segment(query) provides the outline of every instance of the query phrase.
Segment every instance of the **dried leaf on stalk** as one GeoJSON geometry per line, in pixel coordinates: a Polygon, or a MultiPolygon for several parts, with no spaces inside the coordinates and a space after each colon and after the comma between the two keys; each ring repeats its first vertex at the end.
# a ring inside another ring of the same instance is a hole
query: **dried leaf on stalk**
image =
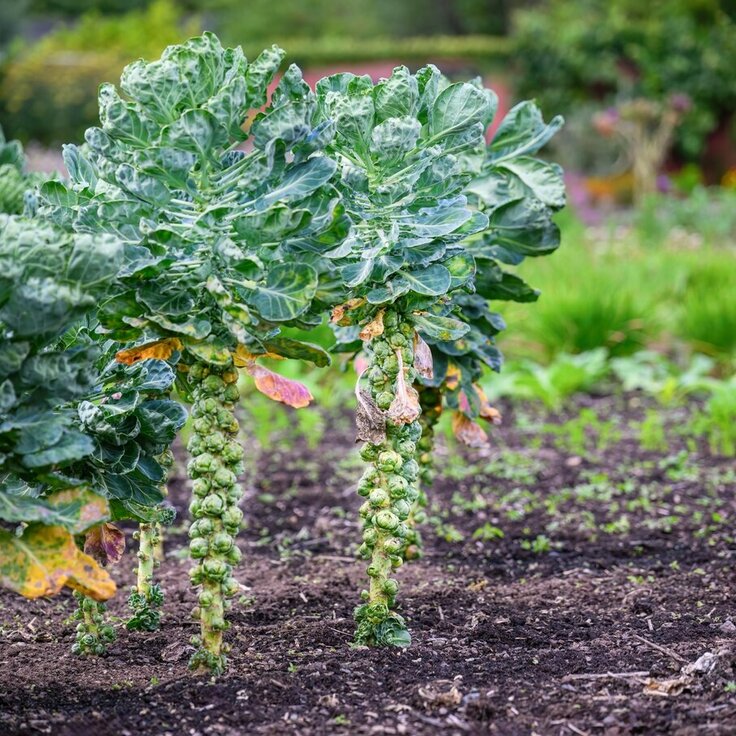
{"type": "Polygon", "coordinates": [[[396,352],[399,364],[399,370],[396,382],[396,392],[395,397],[386,414],[387,418],[397,425],[408,424],[416,420],[421,413],[421,409],[419,401],[419,394],[413,386],[407,384],[404,373],[403,364],[400,351],[396,352]]]}
{"type": "Polygon", "coordinates": [[[384,331],[384,326],[383,322],[384,310],[380,310],[372,320],[363,327],[359,334],[360,339],[366,342],[371,340],[375,337],[380,336],[384,331]]]}
{"type": "Polygon", "coordinates": [[[343,326],[347,326],[351,323],[350,319],[346,317],[346,312],[360,306],[365,302],[365,298],[352,298],[346,302],[333,308],[331,315],[331,322],[343,326]]]}
{"type": "Polygon", "coordinates": [[[286,404],[294,408],[302,408],[308,406],[313,398],[307,387],[298,382],[284,377],[257,364],[250,362],[245,365],[246,370],[254,379],[257,390],[272,399],[286,404]]]}
{"type": "Polygon", "coordinates": [[[96,560],[104,566],[111,563],[115,564],[121,559],[125,550],[125,534],[112,523],[103,523],[89,530],[85,537],[84,552],[96,560]]]}
{"type": "Polygon", "coordinates": [[[487,435],[480,425],[469,418],[461,412],[454,412],[452,420],[452,426],[453,432],[459,441],[471,448],[478,448],[487,446],[489,442],[487,435]]]}
{"type": "Polygon", "coordinates": [[[172,356],[174,352],[182,349],[183,345],[181,341],[177,338],[165,338],[165,339],[147,343],[131,348],[119,351],[115,356],[116,362],[124,364],[131,365],[142,360],[151,359],[167,360],[172,356]]]}
{"type": "Polygon", "coordinates": [[[384,414],[375,404],[367,391],[359,388],[356,392],[357,403],[356,416],[356,442],[362,441],[376,445],[384,443],[386,439],[386,419],[384,414]]]}
{"type": "Polygon", "coordinates": [[[433,359],[430,347],[416,331],[414,334],[414,366],[420,376],[429,379],[433,379],[433,359]]]}

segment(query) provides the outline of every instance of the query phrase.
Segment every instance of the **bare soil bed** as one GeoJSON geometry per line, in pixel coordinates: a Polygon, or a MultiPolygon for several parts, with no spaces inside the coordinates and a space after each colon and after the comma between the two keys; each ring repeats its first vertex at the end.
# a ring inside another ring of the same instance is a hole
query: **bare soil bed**
{"type": "Polygon", "coordinates": [[[454,456],[442,445],[424,558],[401,569],[400,611],[409,619],[414,641],[408,650],[351,649],[353,609],[363,582],[363,565],[351,556],[357,536],[355,482],[359,474],[349,417],[332,417],[318,448],[310,448],[303,437],[286,450],[259,452],[248,475],[244,505],[249,526],[240,536],[245,559],[238,576],[244,588],[231,613],[233,651],[228,674],[214,683],[187,673],[188,639],[195,631],[185,555],[186,481],[178,476],[170,490],[182,522],[168,535],[168,557],[159,574],[167,594],[162,630],[150,635],[127,632],[121,622],[126,615],[125,590],[132,580],[133,549],[113,572],[122,592],[108,607],[118,619],[119,637],[103,659],[81,659],[72,655],[71,595],[29,602],[0,592],[0,734],[52,734],[60,736],[163,734],[357,734],[648,735],[736,734],[736,617],[733,522],[736,517],[734,460],[715,457],[700,443],[680,433],[693,406],[667,412],[667,449],[644,451],[637,430],[644,408],[638,397],[585,399],[603,424],[584,431],[585,446],[560,428],[564,418],[510,411],[490,450],[454,456]]]}

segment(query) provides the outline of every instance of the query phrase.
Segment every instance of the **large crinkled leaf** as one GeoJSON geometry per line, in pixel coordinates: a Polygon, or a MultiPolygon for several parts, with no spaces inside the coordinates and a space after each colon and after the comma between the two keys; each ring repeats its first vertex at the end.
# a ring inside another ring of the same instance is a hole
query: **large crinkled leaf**
{"type": "Polygon", "coordinates": [[[433,136],[437,137],[459,132],[478,123],[488,124],[495,110],[495,95],[490,94],[488,90],[481,89],[470,84],[461,82],[451,85],[443,90],[438,96],[433,105],[430,114],[430,129],[433,136]]]}
{"type": "Polygon", "coordinates": [[[317,345],[299,340],[286,337],[275,337],[265,341],[264,345],[269,352],[284,358],[303,360],[311,363],[319,367],[325,367],[330,364],[331,360],[329,354],[324,349],[317,345]]]}
{"type": "Polygon", "coordinates": [[[276,202],[302,199],[313,192],[331,179],[335,171],[336,165],[333,160],[324,156],[310,158],[306,162],[292,166],[278,185],[263,195],[254,204],[259,209],[266,209],[276,202]]]}
{"type": "Polygon", "coordinates": [[[284,263],[275,266],[268,271],[265,284],[256,286],[248,301],[267,321],[282,322],[294,319],[304,312],[309,306],[317,288],[318,282],[318,277],[316,272],[312,267],[305,264],[290,264],[284,263]]]}
{"type": "Polygon", "coordinates": [[[562,117],[558,115],[551,120],[549,124],[544,123],[541,111],[537,105],[530,101],[525,101],[518,104],[509,111],[499,126],[489,147],[488,159],[491,164],[498,165],[503,161],[535,153],[543,147],[563,125],[564,121],[562,117]]]}
{"type": "Polygon", "coordinates": [[[61,527],[32,523],[19,535],[0,529],[0,584],[27,598],[34,598],[58,594],[65,585],[100,602],[112,597],[116,590],[115,583],[96,561],[79,550],[70,532],[61,527]]]}
{"type": "Polygon", "coordinates": [[[418,294],[429,296],[439,296],[446,293],[449,289],[452,281],[451,275],[449,271],[444,265],[438,264],[434,264],[422,269],[418,269],[414,271],[403,271],[398,273],[396,281],[399,289],[403,283],[408,284],[410,290],[418,294]]]}
{"type": "Polygon", "coordinates": [[[552,252],[558,248],[560,243],[559,227],[552,221],[550,210],[537,200],[522,199],[500,207],[491,214],[489,232],[485,237],[487,243],[500,246],[508,250],[528,256],[541,256],[552,252]]]}
{"type": "Polygon", "coordinates": [[[564,207],[566,199],[565,194],[565,188],[562,169],[559,165],[526,156],[521,156],[514,159],[505,161],[500,165],[517,176],[532,193],[538,199],[548,206],[557,209],[564,207]]]}

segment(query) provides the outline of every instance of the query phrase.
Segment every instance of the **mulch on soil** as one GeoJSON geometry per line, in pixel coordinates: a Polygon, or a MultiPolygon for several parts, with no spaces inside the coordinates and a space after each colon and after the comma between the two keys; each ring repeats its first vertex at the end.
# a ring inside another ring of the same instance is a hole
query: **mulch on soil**
{"type": "MultiPolygon", "coordinates": [[[[0,591],[0,734],[52,734],[60,736],[163,734],[373,734],[630,735],[736,734],[736,620],[733,523],[736,513],[734,463],[679,435],[683,409],[667,412],[667,450],[642,451],[635,430],[643,410],[638,399],[585,399],[603,421],[613,420],[619,434],[607,446],[591,429],[589,447],[576,448],[540,421],[561,423],[561,417],[510,416],[489,451],[466,453],[460,462],[441,447],[424,558],[399,570],[401,613],[409,619],[414,644],[407,650],[351,649],[353,608],[364,580],[363,565],[351,556],[357,536],[355,482],[359,474],[350,428],[336,419],[316,451],[301,441],[287,452],[261,452],[250,473],[244,505],[249,524],[239,539],[245,557],[238,575],[244,590],[234,601],[228,637],[233,646],[229,672],[215,683],[188,674],[189,637],[197,630],[189,612],[194,602],[188,583],[185,528],[175,527],[167,542],[168,558],[158,574],[166,593],[164,626],[152,635],[127,632],[122,625],[108,655],[96,660],[72,656],[73,625],[64,622],[74,608],[70,595],[30,602],[0,591]]],[[[133,580],[134,550],[113,571],[122,592],[108,607],[112,616],[126,617],[125,591],[133,580]]],[[[186,521],[186,481],[178,476],[171,485],[172,499],[186,521]]]]}

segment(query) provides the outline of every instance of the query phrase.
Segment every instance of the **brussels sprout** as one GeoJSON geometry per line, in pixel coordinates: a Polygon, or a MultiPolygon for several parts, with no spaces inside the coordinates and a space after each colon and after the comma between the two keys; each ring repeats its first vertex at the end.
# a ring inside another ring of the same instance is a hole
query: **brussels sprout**
{"type": "Polygon", "coordinates": [[[378,393],[375,399],[376,404],[379,409],[384,410],[388,410],[391,405],[393,401],[394,397],[393,393],[387,391],[383,391],[378,393]]]}
{"type": "Polygon", "coordinates": [[[204,499],[202,503],[202,511],[209,516],[216,517],[220,516],[226,508],[226,501],[219,495],[215,494],[211,494],[204,499]]]}
{"type": "Polygon", "coordinates": [[[382,510],[376,514],[375,522],[377,526],[383,529],[391,531],[395,529],[399,525],[399,520],[395,514],[388,510],[382,510]]]}
{"type": "Polygon", "coordinates": [[[377,540],[377,533],[375,529],[371,527],[364,530],[363,533],[363,542],[367,545],[371,546],[375,544],[377,540]]]}
{"type": "Polygon", "coordinates": [[[389,539],[384,542],[384,551],[390,554],[396,554],[400,552],[403,546],[403,543],[401,539],[395,537],[389,539]]]}
{"type": "Polygon", "coordinates": [[[207,435],[203,441],[203,443],[207,450],[212,453],[221,453],[221,452],[225,446],[225,439],[221,432],[214,432],[207,435]]]}
{"type": "Polygon", "coordinates": [[[206,452],[199,455],[192,460],[191,464],[194,472],[199,473],[206,473],[212,469],[213,471],[217,462],[215,458],[212,454],[206,452]]]}
{"type": "Polygon", "coordinates": [[[408,460],[413,459],[416,453],[416,447],[415,443],[410,440],[403,440],[396,444],[396,450],[403,458],[408,460]]]}
{"type": "Polygon", "coordinates": [[[202,516],[204,512],[202,506],[202,501],[196,497],[190,504],[189,507],[190,514],[196,519],[198,519],[202,516]]]}
{"type": "Polygon", "coordinates": [[[401,468],[403,463],[401,456],[397,452],[389,450],[380,453],[375,466],[382,472],[392,472],[401,468]]]}
{"type": "Polygon", "coordinates": [[[397,475],[391,475],[388,481],[388,489],[391,499],[401,499],[405,498],[407,494],[408,484],[407,480],[401,476],[397,475]]]}
{"type": "Polygon", "coordinates": [[[210,481],[206,478],[196,478],[192,484],[192,491],[195,496],[201,498],[207,495],[211,489],[211,485],[210,481]]]}
{"type": "Polygon", "coordinates": [[[359,515],[365,518],[369,517],[373,515],[373,508],[369,501],[364,502],[359,508],[359,515]]]}
{"type": "Polygon", "coordinates": [[[72,648],[72,653],[80,655],[103,655],[106,651],[106,645],[115,640],[116,636],[115,629],[110,625],[105,623],[104,616],[105,606],[85,596],[75,590],[74,596],[77,601],[78,608],[72,615],[72,619],[80,622],[76,625],[75,642],[72,648]]]}
{"type": "Polygon", "coordinates": [[[202,518],[195,521],[191,526],[189,532],[190,537],[200,537],[212,534],[215,525],[212,519],[208,518],[202,518]]]}
{"type": "Polygon", "coordinates": [[[201,403],[201,411],[206,414],[217,414],[220,407],[216,399],[214,398],[206,398],[201,403]]]}
{"type": "Polygon", "coordinates": [[[233,547],[234,540],[232,536],[226,532],[217,532],[212,539],[212,548],[216,553],[224,554],[233,547]]]}
{"type": "Polygon", "coordinates": [[[226,468],[220,467],[213,476],[213,481],[214,485],[223,488],[227,488],[233,485],[237,482],[237,478],[234,473],[226,468]]]}
{"type": "Polygon", "coordinates": [[[240,394],[238,388],[235,384],[232,384],[227,386],[223,394],[223,399],[227,402],[236,402],[240,399],[240,394]]]}
{"type": "Polygon", "coordinates": [[[412,459],[406,462],[400,470],[401,475],[410,482],[414,482],[418,478],[419,472],[419,467],[417,461],[412,459]]]}
{"type": "MultiPolygon", "coordinates": [[[[384,313],[383,320],[384,328],[396,328],[399,326],[399,316],[397,312],[393,310],[389,310],[384,313]]],[[[386,331],[386,335],[388,335],[388,329],[386,331]]]]}
{"type": "Polygon", "coordinates": [[[216,581],[222,581],[228,573],[228,566],[224,561],[217,559],[206,559],[203,564],[202,568],[204,577],[209,580],[216,581]]]}
{"type": "Polygon", "coordinates": [[[229,464],[237,463],[242,460],[244,453],[243,447],[238,443],[234,441],[230,441],[225,446],[222,452],[222,457],[223,461],[229,464]]]}
{"type": "Polygon", "coordinates": [[[397,357],[393,354],[391,354],[384,358],[381,364],[381,368],[383,369],[383,372],[387,374],[391,377],[395,377],[398,373],[399,369],[399,365],[397,357]]]}
{"type": "Polygon", "coordinates": [[[201,390],[206,394],[212,394],[210,395],[218,394],[225,390],[226,384],[220,376],[212,374],[204,379],[201,383],[201,390]]]}
{"type": "Polygon", "coordinates": [[[229,564],[234,565],[238,564],[242,558],[242,552],[237,546],[233,546],[227,553],[226,557],[229,564]]]}
{"type": "Polygon", "coordinates": [[[222,379],[226,384],[230,384],[237,383],[239,375],[237,370],[234,368],[226,370],[222,374],[222,379]]]}
{"type": "Polygon", "coordinates": [[[392,510],[400,520],[404,521],[409,517],[411,510],[411,505],[407,501],[403,500],[396,500],[392,505],[392,510]]]}
{"type": "Polygon", "coordinates": [[[371,462],[377,458],[380,451],[380,445],[374,445],[367,443],[360,449],[360,458],[367,462],[371,462]]]}
{"type": "Polygon", "coordinates": [[[391,354],[391,349],[389,345],[386,341],[380,340],[375,340],[372,346],[373,353],[377,359],[385,358],[387,356],[391,354]]]}
{"type": "Polygon", "coordinates": [[[388,580],[384,581],[383,586],[383,591],[388,595],[393,597],[397,594],[399,589],[399,585],[397,580],[393,578],[389,578],[388,580]]]}
{"type": "Polygon", "coordinates": [[[238,528],[242,522],[243,514],[242,510],[236,507],[230,506],[225,510],[221,516],[221,520],[226,527],[234,527],[238,528]]]}
{"type": "Polygon", "coordinates": [[[387,492],[380,488],[374,490],[370,493],[369,500],[370,505],[374,508],[380,508],[388,505],[389,501],[389,496],[387,492]]]}
{"type": "MultiPolygon", "coordinates": [[[[392,348],[402,348],[408,345],[409,343],[407,339],[404,335],[399,332],[395,332],[390,335],[389,342],[392,348]]],[[[409,360],[406,362],[411,362],[413,359],[413,354],[409,352],[409,360]]]]}
{"type": "Polygon", "coordinates": [[[213,430],[214,426],[212,419],[208,416],[204,416],[195,419],[192,426],[194,431],[198,434],[203,435],[207,435],[213,430]]]}
{"type": "Polygon", "coordinates": [[[222,593],[226,596],[231,597],[237,594],[241,587],[233,577],[228,577],[222,584],[222,593]]]}
{"type": "Polygon", "coordinates": [[[209,550],[209,544],[207,539],[199,537],[201,538],[194,538],[190,543],[189,549],[190,551],[190,556],[194,559],[201,559],[205,557],[209,550]]]}
{"type": "Polygon", "coordinates": [[[206,368],[207,367],[200,363],[196,363],[189,367],[189,376],[191,380],[200,381],[206,377],[208,372],[206,368]]]}

